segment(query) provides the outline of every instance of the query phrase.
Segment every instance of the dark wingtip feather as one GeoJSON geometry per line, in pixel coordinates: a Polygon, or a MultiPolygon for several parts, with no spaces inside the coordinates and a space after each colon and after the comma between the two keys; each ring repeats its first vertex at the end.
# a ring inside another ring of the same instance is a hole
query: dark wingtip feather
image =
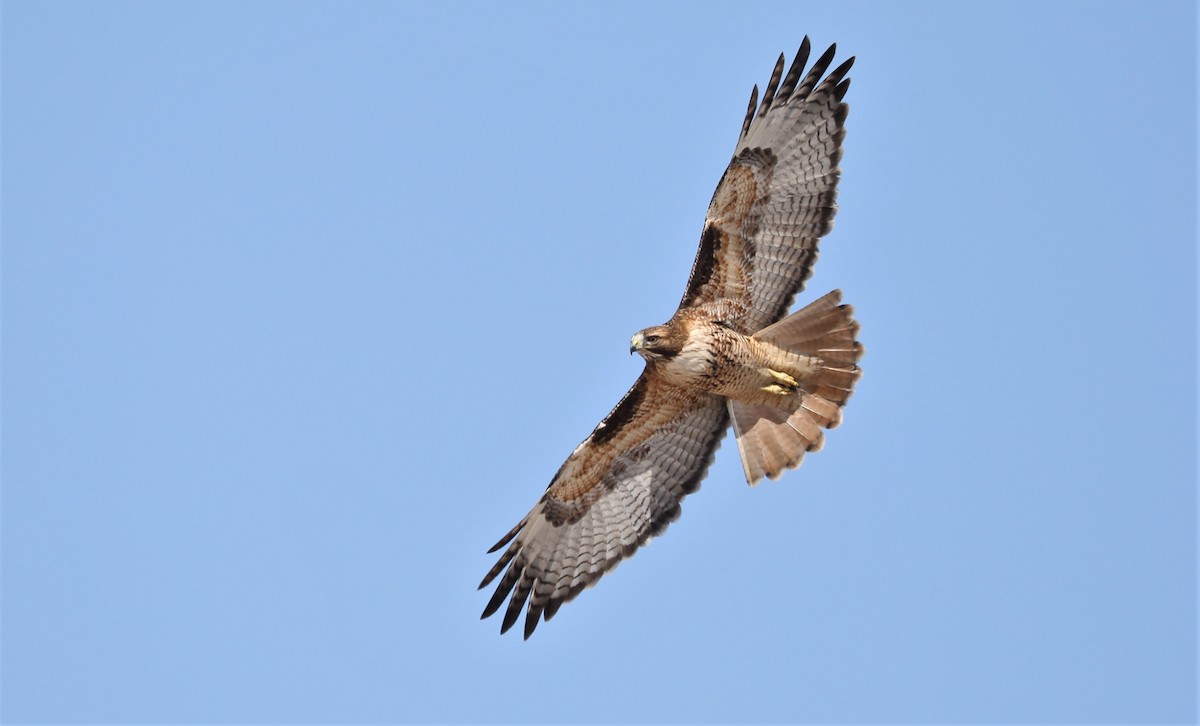
{"type": "Polygon", "coordinates": [[[780,53],[763,96],[763,100],[759,108],[758,117],[765,116],[771,107],[782,76],[786,60],[785,54],[780,53]]]}
{"type": "Polygon", "coordinates": [[[513,539],[526,524],[526,520],[524,519],[498,541],[498,542],[488,550],[488,554],[494,553],[507,544],[513,539]]]}
{"type": "Polygon", "coordinates": [[[488,585],[508,564],[515,556],[518,550],[518,545],[513,545],[502,555],[484,577],[480,584],[478,589],[482,589],[488,585]]]}
{"type": "Polygon", "coordinates": [[[789,69],[785,79],[779,91],[779,98],[784,105],[789,101],[802,74],[811,52],[811,42],[806,35],[789,69]]]}
{"type": "Polygon", "coordinates": [[[527,580],[522,577],[516,587],[509,602],[509,604],[505,612],[501,628],[501,634],[506,633],[516,622],[532,588],[533,583],[527,580]]]}
{"type": "Polygon", "coordinates": [[[538,624],[539,619],[543,611],[543,606],[535,604],[531,600],[526,616],[524,627],[524,632],[523,637],[527,641],[534,631],[538,624]]]}
{"type": "Polygon", "coordinates": [[[516,584],[517,578],[511,569],[500,582],[481,615],[481,620],[489,617],[497,611],[504,600],[516,584]]]}
{"type": "Polygon", "coordinates": [[[834,98],[840,103],[844,98],[851,84],[851,79],[844,79],[835,89],[834,98]]]}
{"type": "Polygon", "coordinates": [[[843,79],[853,66],[856,57],[850,57],[831,72],[822,85],[840,84],[843,79]]]}
{"type": "Polygon", "coordinates": [[[758,89],[756,83],[753,88],[742,128],[741,135],[745,136],[754,116],[758,101],[758,89]]]}
{"type": "Polygon", "coordinates": [[[814,64],[800,85],[792,95],[799,100],[805,100],[815,87],[828,68],[836,53],[836,42],[826,50],[814,64]]]}

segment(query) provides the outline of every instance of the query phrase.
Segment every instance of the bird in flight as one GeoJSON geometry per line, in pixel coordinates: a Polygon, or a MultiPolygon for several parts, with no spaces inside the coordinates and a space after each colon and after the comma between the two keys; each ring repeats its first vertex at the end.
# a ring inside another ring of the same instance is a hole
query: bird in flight
{"type": "Polygon", "coordinates": [[[857,341],[858,325],[836,289],[789,316],[790,304],[811,273],[820,238],[830,231],[835,213],[847,105],[843,102],[854,57],[827,73],[837,51],[834,44],[805,72],[811,48],[807,36],[785,76],[785,57],[781,53],[760,103],[755,85],[734,152],[708,207],[698,250],[681,303],[669,321],[634,334],[629,349],[645,358],[645,370],[617,405],[565,461],[534,508],[488,552],[506,549],[480,583],[480,590],[500,578],[482,617],[496,613],[507,599],[500,632],[509,631],[525,609],[524,638],[544,620],[678,518],[682,498],[697,489],[727,428],[732,424],[746,479],[752,485],[800,464],[804,453],[821,448],[824,428],[834,428],[861,372],[856,364],[864,349],[857,341]]]}

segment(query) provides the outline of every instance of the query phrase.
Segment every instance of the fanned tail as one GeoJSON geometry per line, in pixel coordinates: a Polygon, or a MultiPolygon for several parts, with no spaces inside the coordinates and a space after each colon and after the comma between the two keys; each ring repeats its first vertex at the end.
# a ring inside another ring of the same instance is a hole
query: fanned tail
{"type": "Polygon", "coordinates": [[[728,406],[747,481],[752,486],[764,476],[774,480],[786,469],[799,466],[805,452],[819,450],[823,444],[823,429],[836,427],[841,421],[841,411],[861,373],[857,363],[864,350],[857,340],[859,325],[853,318],[853,307],[841,304],[841,291],[834,290],[795,313],[767,327],[754,336],[795,353],[820,359],[820,365],[814,374],[799,382],[801,388],[799,405],[794,411],[768,406],[750,404],[729,400],[728,406]]]}

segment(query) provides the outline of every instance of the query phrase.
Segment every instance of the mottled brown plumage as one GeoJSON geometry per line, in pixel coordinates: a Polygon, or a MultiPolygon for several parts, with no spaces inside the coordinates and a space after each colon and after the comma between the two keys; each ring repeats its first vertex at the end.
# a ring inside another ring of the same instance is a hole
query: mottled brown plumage
{"type": "Polygon", "coordinates": [[[764,476],[774,478],[823,444],[823,429],[836,426],[859,373],[858,325],[836,290],[790,316],[783,317],[811,272],[819,240],[832,227],[847,106],[843,102],[853,57],[825,75],[836,53],[833,45],[804,73],[811,45],[806,37],[786,75],[781,54],[760,105],[756,86],[732,158],[709,205],[697,255],[679,309],[665,324],[645,329],[632,338],[630,350],[645,358],[646,368],[624,398],[566,460],[535,507],[490,552],[505,549],[479,587],[498,581],[483,618],[504,608],[501,631],[506,632],[525,611],[525,638],[545,619],[679,516],[681,499],[698,487],[731,420],[747,480],[751,485],[764,476]]]}

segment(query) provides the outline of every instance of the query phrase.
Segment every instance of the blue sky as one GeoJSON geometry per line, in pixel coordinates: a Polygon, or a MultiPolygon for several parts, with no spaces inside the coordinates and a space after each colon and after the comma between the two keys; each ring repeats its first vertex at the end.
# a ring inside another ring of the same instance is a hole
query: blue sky
{"type": "Polygon", "coordinates": [[[1162,722],[1196,718],[1196,12],[1192,3],[355,3],[9,2],[3,3],[3,718],[10,722],[697,722],[1162,722]],[[640,372],[628,336],[671,315],[687,277],[706,204],[732,150],[750,89],[807,35],[855,56],[839,216],[801,303],[840,287],[862,322],[865,376],[826,448],[779,481],[747,489],[730,441],[671,529],[524,641],[477,617],[489,597],[474,588],[494,560],[484,552],[531,507],[563,460],[640,372]]]}

